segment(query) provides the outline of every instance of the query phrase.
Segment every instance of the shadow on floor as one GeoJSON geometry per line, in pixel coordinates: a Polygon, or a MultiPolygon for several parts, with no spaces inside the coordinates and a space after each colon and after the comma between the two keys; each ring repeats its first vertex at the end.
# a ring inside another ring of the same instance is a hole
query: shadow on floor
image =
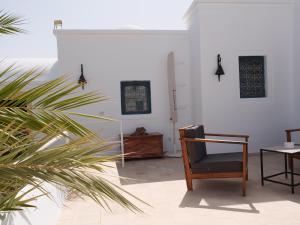
{"type": "MultiPolygon", "coordinates": [[[[234,212],[252,213],[257,214],[260,212],[255,207],[256,204],[267,202],[272,202],[287,201],[299,204],[300,202],[300,189],[299,187],[295,189],[296,193],[291,195],[291,190],[289,187],[268,182],[265,182],[265,186],[261,186],[260,165],[259,155],[255,155],[250,157],[249,158],[249,180],[247,183],[247,193],[246,197],[242,197],[242,190],[241,179],[229,179],[207,180],[193,180],[193,185],[194,189],[192,192],[188,191],[185,194],[179,206],[182,208],[198,208],[229,211],[234,212]]],[[[282,156],[281,158],[274,154],[270,154],[265,156],[266,159],[265,174],[271,174],[283,171],[283,167],[282,156]]],[[[284,182],[291,182],[282,176],[275,179],[284,182]]],[[[300,161],[295,162],[298,171],[300,167],[300,161]]],[[[299,181],[299,176],[294,178],[299,181]]]]}
{"type": "Polygon", "coordinates": [[[184,197],[179,207],[182,208],[190,208],[209,209],[235,212],[250,213],[254,213],[258,214],[259,212],[254,206],[252,202],[244,200],[245,201],[239,202],[233,202],[231,201],[221,206],[219,201],[211,201],[200,198],[198,195],[196,199],[192,193],[187,192],[184,197]],[[234,204],[233,203],[241,206],[235,207],[231,206],[230,204],[234,204]]]}
{"type": "MultiPolygon", "coordinates": [[[[242,197],[241,179],[225,179],[203,180],[193,180],[194,191],[190,192],[186,191],[182,198],[178,203],[180,208],[197,208],[247,213],[257,214],[261,213],[256,209],[255,205],[260,203],[267,202],[288,201],[299,204],[300,202],[300,187],[295,189],[295,195],[291,194],[289,187],[272,183],[266,182],[264,187],[261,186],[260,179],[260,163],[258,155],[249,157],[249,180],[247,186],[247,197],[242,197]]],[[[174,183],[175,188],[182,193],[182,189],[186,190],[185,179],[182,159],[174,158],[166,158],[162,159],[156,159],[132,161],[126,162],[123,169],[119,163],[117,166],[119,176],[127,178],[120,179],[121,185],[126,185],[181,180],[181,183],[174,183]]],[[[269,154],[265,156],[265,175],[282,171],[284,165],[281,158],[276,155],[269,154]]],[[[297,160],[296,165],[299,171],[300,165],[300,160],[297,160]]],[[[285,177],[280,177],[279,180],[284,181],[285,177]]]]}
{"type": "Polygon", "coordinates": [[[185,179],[182,160],[181,158],[162,158],[160,159],[133,160],[125,161],[125,167],[122,167],[120,163],[117,163],[118,174],[121,178],[120,177],[120,181],[122,185],[127,185],[143,183],[147,183],[167,181],[178,180],[183,180],[185,179]]]}
{"type": "MultiPolygon", "coordinates": [[[[184,208],[198,208],[219,210],[234,211],[232,212],[254,213],[258,214],[259,212],[254,205],[253,196],[249,193],[247,193],[247,197],[241,197],[241,182],[238,180],[204,180],[202,181],[194,181],[194,190],[186,192],[179,206],[179,207],[184,208]]],[[[251,180],[249,181],[248,186],[249,189],[251,180]]]]}
{"type": "Polygon", "coordinates": [[[239,181],[217,180],[202,181],[200,182],[196,180],[193,191],[186,191],[186,192],[179,206],[182,208],[199,208],[237,212],[250,213],[254,213],[258,214],[259,212],[254,205],[265,202],[272,202],[287,201],[299,204],[300,202],[300,189],[296,189],[296,194],[292,195],[288,187],[271,183],[266,183],[264,187],[261,186],[259,180],[253,179],[248,182],[247,188],[248,189],[246,198],[241,196],[241,186],[239,181]]]}

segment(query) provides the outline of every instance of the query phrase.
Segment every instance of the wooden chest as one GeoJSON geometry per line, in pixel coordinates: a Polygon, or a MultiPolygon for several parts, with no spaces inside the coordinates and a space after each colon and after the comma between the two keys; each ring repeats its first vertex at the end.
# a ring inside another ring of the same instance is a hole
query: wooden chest
{"type": "Polygon", "coordinates": [[[159,133],[150,133],[149,135],[141,136],[136,136],[124,135],[124,147],[125,159],[149,158],[162,157],[163,155],[163,135],[159,133]]]}

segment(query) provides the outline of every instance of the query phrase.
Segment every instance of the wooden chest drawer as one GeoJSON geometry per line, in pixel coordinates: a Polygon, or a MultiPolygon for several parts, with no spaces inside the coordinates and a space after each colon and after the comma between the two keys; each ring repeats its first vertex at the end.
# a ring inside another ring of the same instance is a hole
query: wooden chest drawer
{"type": "Polygon", "coordinates": [[[126,159],[143,158],[147,158],[162,157],[163,155],[163,134],[153,133],[148,135],[142,136],[133,136],[125,135],[124,138],[124,149],[125,157],[126,159]]]}

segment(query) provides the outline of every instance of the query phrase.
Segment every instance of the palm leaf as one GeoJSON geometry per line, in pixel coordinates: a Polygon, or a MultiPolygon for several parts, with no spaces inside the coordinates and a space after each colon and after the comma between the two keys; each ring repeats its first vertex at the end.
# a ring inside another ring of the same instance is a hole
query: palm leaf
{"type": "Polygon", "coordinates": [[[23,33],[26,31],[18,27],[23,24],[24,24],[24,20],[17,16],[10,14],[6,12],[0,11],[0,35],[7,34],[5,35],[10,34],[23,33]]]}
{"type": "MultiPolygon", "coordinates": [[[[67,82],[67,78],[61,77],[57,78],[32,88],[30,86],[35,79],[43,74],[43,70],[36,68],[23,72],[17,69],[14,64],[0,72],[0,177],[0,212],[19,210],[30,207],[34,207],[34,201],[40,197],[49,194],[43,187],[44,182],[62,186],[92,199],[103,207],[109,209],[109,201],[113,201],[134,212],[140,212],[139,208],[123,195],[142,201],[104,178],[107,163],[118,159],[118,156],[99,156],[100,152],[108,150],[113,143],[108,143],[87,128],[70,117],[70,115],[82,116],[91,119],[111,120],[107,118],[73,112],[69,115],[69,110],[100,102],[107,98],[96,92],[81,94],[76,93],[80,85],[67,82]],[[58,137],[64,137],[70,139],[69,143],[52,146],[48,144],[58,137]],[[34,190],[39,190],[41,195],[29,196],[34,190]]],[[[0,10],[0,35],[21,33],[25,31],[19,27],[25,20],[0,10]]]]}
{"type": "Polygon", "coordinates": [[[141,201],[112,183],[106,177],[107,163],[117,161],[120,156],[106,156],[101,153],[112,148],[115,143],[109,143],[71,117],[72,116],[79,116],[91,119],[115,121],[113,119],[75,112],[77,108],[92,104],[100,103],[107,98],[96,92],[80,93],[80,86],[69,82],[67,78],[61,77],[51,80],[35,87],[31,85],[35,79],[42,75],[44,69],[34,68],[25,72],[19,71],[15,66],[11,66],[0,73],[0,77],[4,78],[5,82],[0,82],[0,193],[0,211],[13,210],[18,210],[28,207],[34,207],[33,201],[41,196],[30,197],[21,193],[25,187],[33,187],[28,190],[40,190],[42,195],[49,194],[43,188],[44,182],[64,187],[81,195],[89,197],[106,209],[110,209],[109,202],[113,201],[134,212],[140,212],[140,209],[130,200],[141,201]],[[60,136],[69,139],[69,143],[54,145],[49,145],[52,140],[60,136]],[[13,75],[7,75],[13,71],[13,75]]]}
{"type": "MultiPolygon", "coordinates": [[[[111,162],[113,158],[110,156],[95,156],[95,154],[107,150],[108,146],[105,141],[101,145],[97,139],[94,143],[89,140],[92,138],[83,137],[72,140],[70,143],[56,146],[40,151],[40,147],[46,143],[52,137],[48,137],[38,140],[24,141],[20,142],[21,146],[15,146],[8,154],[0,158],[0,175],[3,180],[8,180],[13,177],[21,182],[31,184],[36,184],[41,181],[67,187],[78,192],[78,193],[89,197],[97,202],[102,206],[109,209],[108,200],[116,202],[132,211],[141,211],[133,203],[123,196],[124,194],[133,196],[109,182],[100,174],[105,174],[103,162],[111,162]]],[[[0,183],[0,190],[7,190],[7,183],[0,183]]],[[[12,135],[14,132],[11,128],[8,132],[12,135]]],[[[16,202],[15,195],[8,195],[13,197],[16,202]]],[[[0,150],[4,146],[0,145],[0,150]]],[[[14,188],[11,192],[15,193],[14,188]]],[[[56,134],[54,132],[52,136],[56,134]]]]}

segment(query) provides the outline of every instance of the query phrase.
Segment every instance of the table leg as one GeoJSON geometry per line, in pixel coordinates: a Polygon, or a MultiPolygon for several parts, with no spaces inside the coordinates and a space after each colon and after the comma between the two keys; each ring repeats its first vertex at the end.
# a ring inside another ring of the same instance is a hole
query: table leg
{"type": "Polygon", "coordinates": [[[291,186],[292,194],[294,194],[294,167],[293,163],[294,165],[293,160],[293,155],[291,155],[290,165],[291,163],[290,167],[291,165],[291,186]]]}
{"type": "Polygon", "coordinates": [[[263,151],[264,150],[260,149],[260,156],[261,170],[261,184],[263,187],[264,183],[264,178],[263,163],[263,151]]]}
{"type": "Polygon", "coordinates": [[[284,154],[285,166],[285,177],[287,180],[288,176],[287,165],[287,154],[284,154]]]}

